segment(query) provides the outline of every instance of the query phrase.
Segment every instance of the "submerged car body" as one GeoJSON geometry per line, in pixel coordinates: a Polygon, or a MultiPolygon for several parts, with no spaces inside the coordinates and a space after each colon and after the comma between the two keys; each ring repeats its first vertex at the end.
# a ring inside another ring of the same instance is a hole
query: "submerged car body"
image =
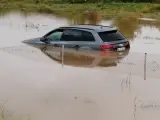
{"type": "Polygon", "coordinates": [[[55,47],[61,47],[63,44],[65,48],[68,48],[83,49],[98,50],[123,50],[128,49],[130,48],[130,44],[129,41],[127,41],[124,35],[116,28],[110,26],[94,25],[72,25],[70,26],[60,27],[53,30],[47,33],[47,34],[40,38],[36,38],[31,41],[30,42],[34,44],[44,44],[51,45],[55,47]]]}

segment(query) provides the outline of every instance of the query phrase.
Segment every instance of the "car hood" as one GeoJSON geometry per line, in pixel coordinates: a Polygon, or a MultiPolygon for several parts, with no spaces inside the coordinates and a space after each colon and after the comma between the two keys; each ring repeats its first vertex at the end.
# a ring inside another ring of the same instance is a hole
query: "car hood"
{"type": "Polygon", "coordinates": [[[44,44],[41,40],[40,42],[40,37],[36,37],[38,38],[34,38],[22,41],[23,43],[33,45],[39,45],[44,44]]]}

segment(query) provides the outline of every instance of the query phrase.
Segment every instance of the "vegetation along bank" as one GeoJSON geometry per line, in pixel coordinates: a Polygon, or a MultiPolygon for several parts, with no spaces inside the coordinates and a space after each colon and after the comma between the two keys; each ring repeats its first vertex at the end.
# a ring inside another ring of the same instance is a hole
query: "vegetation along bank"
{"type": "Polygon", "coordinates": [[[114,0],[116,1],[110,0],[23,0],[25,1],[19,0],[0,0],[0,11],[2,12],[6,12],[12,10],[20,10],[26,12],[37,12],[50,13],[62,16],[68,17],[72,17],[76,15],[85,14],[92,12],[96,12],[100,13],[103,17],[149,17],[156,18],[160,17],[160,5],[158,2],[158,0],[114,0]]]}

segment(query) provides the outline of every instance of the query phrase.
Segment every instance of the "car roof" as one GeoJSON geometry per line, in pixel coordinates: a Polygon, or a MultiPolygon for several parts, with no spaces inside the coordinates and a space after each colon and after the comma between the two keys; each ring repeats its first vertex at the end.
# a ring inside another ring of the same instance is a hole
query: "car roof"
{"type": "Polygon", "coordinates": [[[97,32],[101,32],[108,31],[117,30],[117,28],[111,26],[97,25],[83,24],[79,25],[73,25],[61,27],[59,28],[68,29],[79,29],[91,31],[92,30],[97,32]]]}

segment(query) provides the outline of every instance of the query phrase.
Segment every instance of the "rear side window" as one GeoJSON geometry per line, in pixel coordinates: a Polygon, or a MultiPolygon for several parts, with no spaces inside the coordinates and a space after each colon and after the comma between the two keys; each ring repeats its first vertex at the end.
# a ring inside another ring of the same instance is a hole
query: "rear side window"
{"type": "Polygon", "coordinates": [[[82,31],[82,37],[84,38],[81,38],[85,41],[95,41],[94,36],[93,37],[92,33],[86,31],[82,31]]]}
{"type": "Polygon", "coordinates": [[[125,38],[119,31],[115,30],[116,31],[110,31],[100,32],[98,33],[100,37],[103,41],[103,42],[107,42],[118,41],[126,39],[125,38]]]}
{"type": "Polygon", "coordinates": [[[62,36],[62,41],[95,41],[94,37],[93,37],[92,33],[85,31],[79,30],[75,30],[71,29],[73,30],[65,30],[62,36]]]}

